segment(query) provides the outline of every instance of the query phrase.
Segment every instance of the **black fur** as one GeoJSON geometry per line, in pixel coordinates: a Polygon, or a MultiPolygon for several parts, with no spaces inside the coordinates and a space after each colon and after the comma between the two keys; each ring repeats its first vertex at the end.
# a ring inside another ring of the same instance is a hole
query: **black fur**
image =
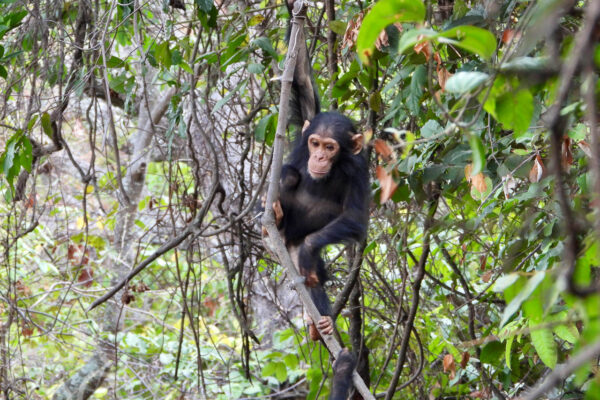
{"type": "Polygon", "coordinates": [[[331,391],[329,400],[346,400],[352,385],[352,375],[356,365],[356,360],[353,354],[346,349],[342,349],[334,364],[334,373],[331,391]]]}

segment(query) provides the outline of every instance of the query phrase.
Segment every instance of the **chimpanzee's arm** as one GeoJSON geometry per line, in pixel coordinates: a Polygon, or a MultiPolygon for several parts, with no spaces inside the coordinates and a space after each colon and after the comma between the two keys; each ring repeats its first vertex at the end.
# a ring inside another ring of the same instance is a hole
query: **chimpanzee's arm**
{"type": "Polygon", "coordinates": [[[352,241],[359,241],[364,238],[367,230],[368,212],[367,197],[363,190],[357,182],[348,188],[348,192],[345,199],[342,213],[336,218],[320,230],[309,235],[305,238],[304,245],[309,251],[318,253],[324,247],[329,244],[340,243],[352,241]]]}
{"type": "MultiPolygon", "coordinates": [[[[291,115],[290,122],[302,128],[304,121],[310,121],[320,110],[319,98],[312,77],[312,71],[305,38],[303,31],[299,31],[295,38],[288,37],[288,44],[296,41],[298,51],[292,86],[292,90],[291,115]]],[[[292,11],[294,0],[287,0],[286,2],[290,15],[290,29],[291,26],[292,11]]],[[[291,34],[291,29],[288,30],[288,36],[291,34]]]]}
{"type": "Polygon", "coordinates": [[[326,272],[319,253],[322,248],[329,244],[340,243],[352,241],[359,241],[366,235],[368,216],[367,201],[367,197],[360,185],[353,185],[348,191],[344,204],[343,213],[321,229],[307,236],[299,249],[298,258],[300,271],[307,279],[306,284],[310,287],[315,285],[319,282],[323,283],[326,279],[326,272]]]}

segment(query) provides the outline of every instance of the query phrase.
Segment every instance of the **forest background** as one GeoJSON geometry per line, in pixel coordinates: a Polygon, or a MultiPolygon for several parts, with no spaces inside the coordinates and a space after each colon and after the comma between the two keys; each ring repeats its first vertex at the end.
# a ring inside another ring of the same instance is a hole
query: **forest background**
{"type": "MultiPolygon", "coordinates": [[[[287,9],[280,0],[42,1],[0,0],[0,192],[0,392],[3,399],[326,399],[331,375],[330,356],[321,344],[307,341],[300,303],[283,269],[268,254],[261,238],[260,205],[267,184],[277,117],[281,71],[286,52],[287,9]],[[90,306],[137,266],[142,271],[111,299],[90,310],[90,306]]],[[[362,354],[359,370],[379,399],[525,399],[600,399],[600,299],[598,281],[600,218],[600,143],[598,139],[600,1],[398,0],[365,1],[327,0],[310,3],[305,33],[324,109],[337,109],[352,118],[368,140],[373,194],[368,239],[355,247],[331,246],[325,254],[333,279],[329,290],[343,344],[362,354]]]]}

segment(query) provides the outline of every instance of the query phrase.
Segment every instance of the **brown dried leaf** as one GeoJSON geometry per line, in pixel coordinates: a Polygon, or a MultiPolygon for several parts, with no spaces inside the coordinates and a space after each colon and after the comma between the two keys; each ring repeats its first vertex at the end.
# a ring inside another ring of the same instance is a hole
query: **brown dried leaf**
{"type": "MultiPolygon", "coordinates": [[[[414,52],[418,54],[422,52],[426,59],[428,61],[431,55],[431,46],[429,42],[430,41],[423,41],[425,42],[417,43],[414,47],[414,52]]],[[[421,40],[423,37],[423,35],[419,35],[416,40],[421,40]]]]}
{"type": "Polygon", "coordinates": [[[487,262],[487,256],[488,255],[484,254],[480,256],[480,270],[485,270],[485,269],[487,262]]]}
{"type": "Polygon", "coordinates": [[[446,354],[444,357],[443,362],[443,366],[444,372],[447,372],[455,370],[455,362],[454,358],[452,354],[446,354]]]}
{"type": "Polygon", "coordinates": [[[571,165],[573,164],[573,157],[572,153],[571,144],[572,141],[570,137],[566,136],[563,137],[563,138],[561,155],[562,153],[562,160],[561,158],[563,168],[566,169],[571,165]]]}
{"type": "Polygon", "coordinates": [[[392,196],[398,185],[393,179],[393,177],[381,166],[377,166],[376,171],[376,176],[380,183],[381,189],[380,200],[380,204],[382,204],[389,200],[392,196]]]}
{"type": "Polygon", "coordinates": [[[468,183],[469,182],[470,184],[472,177],[471,175],[472,171],[473,165],[471,164],[467,164],[465,167],[464,171],[465,173],[465,177],[468,183]]]}
{"type": "Polygon", "coordinates": [[[483,274],[481,279],[482,279],[483,282],[487,283],[491,280],[492,274],[493,273],[492,270],[489,270],[483,274]]]}
{"type": "Polygon", "coordinates": [[[445,68],[440,66],[438,66],[437,71],[438,81],[442,91],[446,90],[445,89],[445,85],[447,81],[452,74],[445,68]]]}
{"type": "Polygon", "coordinates": [[[376,139],[373,144],[376,153],[382,157],[384,161],[388,161],[392,156],[392,151],[391,149],[385,141],[381,139],[376,139]]]}
{"type": "Polygon", "coordinates": [[[470,354],[467,352],[463,352],[460,363],[461,368],[465,368],[470,358],[470,354]]]}
{"type": "Polygon", "coordinates": [[[444,372],[449,372],[449,378],[454,380],[456,369],[454,358],[452,354],[448,354],[444,356],[443,362],[443,366],[444,372]]]}
{"type": "Polygon", "coordinates": [[[341,49],[350,48],[355,46],[358,35],[362,22],[364,16],[364,12],[360,12],[352,19],[348,22],[347,26],[346,31],[343,38],[341,49]]]}
{"type": "Polygon", "coordinates": [[[93,275],[94,275],[93,271],[91,267],[82,267],[80,271],[78,277],[78,282],[82,283],[84,287],[89,287],[92,285],[93,281],[93,275]]]}
{"type": "Polygon", "coordinates": [[[381,51],[384,47],[389,47],[389,39],[387,33],[384,28],[380,33],[375,43],[376,48],[381,51]]]}
{"type": "Polygon", "coordinates": [[[485,179],[486,178],[484,174],[480,172],[471,178],[472,187],[473,187],[481,193],[485,193],[487,190],[487,185],[485,179]]]}
{"type": "Polygon", "coordinates": [[[30,324],[24,323],[22,325],[21,333],[24,337],[28,337],[32,336],[34,331],[32,326],[30,324]]]}
{"type": "Polygon", "coordinates": [[[543,178],[545,170],[544,165],[540,156],[536,154],[536,158],[534,159],[534,163],[530,171],[529,172],[529,180],[531,183],[535,183],[540,181],[543,178]]]}

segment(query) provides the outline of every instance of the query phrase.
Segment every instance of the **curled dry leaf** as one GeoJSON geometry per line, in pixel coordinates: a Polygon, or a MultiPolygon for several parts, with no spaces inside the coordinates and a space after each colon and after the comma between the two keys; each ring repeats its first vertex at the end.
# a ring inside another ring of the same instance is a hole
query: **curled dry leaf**
{"type": "MultiPolygon", "coordinates": [[[[431,46],[429,41],[424,41],[419,43],[418,43],[414,46],[414,50],[416,54],[422,53],[425,57],[428,61],[431,55],[431,46]]],[[[416,40],[420,40],[424,37],[423,35],[419,35],[416,40]]]]}
{"type": "Polygon", "coordinates": [[[539,155],[536,155],[533,166],[529,172],[529,179],[531,183],[535,183],[540,181],[543,177],[545,173],[545,168],[541,158],[539,155]]]}
{"type": "Polygon", "coordinates": [[[571,165],[573,164],[573,156],[571,148],[571,145],[572,141],[570,137],[566,136],[563,137],[561,156],[562,154],[561,160],[563,168],[566,169],[571,165]]]}
{"type": "Polygon", "coordinates": [[[444,67],[438,65],[437,70],[438,81],[442,91],[446,90],[445,89],[445,86],[447,81],[452,74],[444,67]]]}
{"type": "Polygon", "coordinates": [[[375,47],[381,52],[383,48],[388,47],[389,47],[389,39],[387,33],[384,28],[380,33],[375,43],[375,47]]]}
{"type": "Polygon", "coordinates": [[[392,176],[386,170],[386,169],[381,166],[377,166],[376,171],[376,175],[381,187],[380,201],[381,205],[391,198],[397,187],[397,183],[394,181],[392,176]]]}

